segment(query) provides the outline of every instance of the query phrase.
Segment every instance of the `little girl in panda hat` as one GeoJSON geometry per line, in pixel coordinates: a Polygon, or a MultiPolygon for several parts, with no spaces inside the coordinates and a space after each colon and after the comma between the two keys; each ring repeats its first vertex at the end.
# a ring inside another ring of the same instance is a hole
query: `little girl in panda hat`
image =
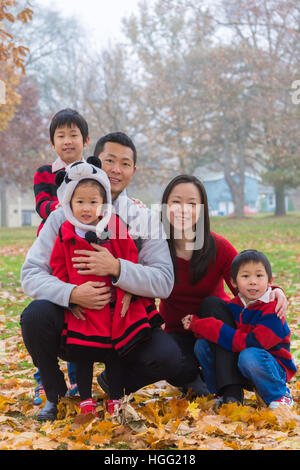
{"type": "Polygon", "coordinates": [[[89,157],[86,162],[75,162],[68,166],[65,171],[58,172],[56,179],[58,199],[65,213],[67,220],[60,228],[50,260],[50,265],[54,275],[65,282],[80,285],[88,281],[103,281],[112,287],[112,301],[99,311],[85,309],[85,321],[75,317],[70,309],[65,310],[65,326],[62,334],[66,357],[76,364],[77,381],[81,400],[80,406],[82,414],[93,413],[97,417],[96,404],[92,397],[93,362],[105,362],[106,373],[110,394],[108,402],[108,411],[112,414],[121,407],[121,398],[123,394],[124,384],[122,373],[122,357],[131,353],[135,346],[150,336],[152,327],[157,326],[163,322],[152,300],[133,296],[125,316],[122,312],[124,295],[130,295],[118,287],[114,287],[110,276],[84,275],[73,267],[72,258],[76,256],[75,250],[95,250],[89,243],[93,242],[103,246],[111,252],[115,258],[125,259],[138,263],[138,252],[124,225],[112,210],[110,184],[106,173],[101,170],[101,161],[95,157],[89,157]]]}

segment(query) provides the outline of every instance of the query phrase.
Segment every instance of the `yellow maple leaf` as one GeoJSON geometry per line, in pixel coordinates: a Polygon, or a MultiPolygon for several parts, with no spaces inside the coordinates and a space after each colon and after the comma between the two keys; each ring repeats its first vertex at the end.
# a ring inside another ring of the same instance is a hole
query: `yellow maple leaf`
{"type": "Polygon", "coordinates": [[[199,415],[200,411],[198,405],[199,404],[195,401],[188,403],[188,407],[187,409],[190,415],[195,419],[197,419],[199,415]]]}

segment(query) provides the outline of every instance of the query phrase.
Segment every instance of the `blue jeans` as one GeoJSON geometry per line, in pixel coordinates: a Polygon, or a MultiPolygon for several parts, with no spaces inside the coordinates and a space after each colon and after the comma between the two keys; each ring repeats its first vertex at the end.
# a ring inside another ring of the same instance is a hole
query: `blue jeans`
{"type": "MultiPolygon", "coordinates": [[[[254,385],[262,399],[268,404],[275,400],[279,399],[286,394],[290,394],[289,390],[286,385],[286,373],[284,369],[267,350],[251,347],[244,350],[239,354],[238,367],[242,375],[254,385]]],[[[204,339],[198,339],[195,344],[194,351],[197,358],[202,368],[204,379],[210,393],[216,393],[216,382],[214,356],[208,341],[204,339]]]]}

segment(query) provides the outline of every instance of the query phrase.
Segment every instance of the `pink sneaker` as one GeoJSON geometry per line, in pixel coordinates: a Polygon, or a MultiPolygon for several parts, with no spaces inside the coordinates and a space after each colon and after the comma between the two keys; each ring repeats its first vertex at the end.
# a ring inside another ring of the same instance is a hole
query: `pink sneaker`
{"type": "Polygon", "coordinates": [[[270,409],[275,409],[279,407],[281,405],[285,405],[291,407],[295,406],[294,405],[293,399],[291,395],[286,394],[278,400],[275,400],[270,403],[269,406],[270,409]]]}
{"type": "Polygon", "coordinates": [[[96,410],[96,402],[91,398],[89,398],[79,403],[79,406],[81,410],[81,414],[86,415],[90,413],[94,415],[94,416],[98,418],[99,416],[96,410]]]}
{"type": "Polygon", "coordinates": [[[121,406],[121,400],[108,400],[107,403],[107,409],[108,413],[114,416],[118,415],[118,411],[120,410],[121,406]]]}

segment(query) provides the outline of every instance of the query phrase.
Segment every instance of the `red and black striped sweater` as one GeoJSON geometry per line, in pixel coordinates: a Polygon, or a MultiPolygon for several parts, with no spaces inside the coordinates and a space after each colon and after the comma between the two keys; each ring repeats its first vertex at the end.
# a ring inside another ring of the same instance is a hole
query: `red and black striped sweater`
{"type": "Polygon", "coordinates": [[[46,164],[38,168],[34,176],[34,192],[35,196],[36,210],[42,220],[37,232],[38,235],[45,222],[47,218],[50,214],[56,207],[58,203],[57,193],[57,187],[55,183],[55,179],[57,172],[52,172],[52,164],[46,164]]]}
{"type": "MultiPolygon", "coordinates": [[[[152,327],[160,326],[163,321],[156,308],[153,300],[140,297],[133,297],[126,315],[122,318],[120,315],[124,293],[122,289],[116,287],[116,301],[113,311],[109,304],[99,311],[85,309],[86,315],[86,321],[78,320],[69,310],[65,310],[65,327],[63,332],[67,350],[82,350],[82,348],[114,348],[121,356],[125,354],[141,341],[148,339],[152,327]]],[[[104,281],[111,286],[111,277],[87,276],[82,275],[73,267],[72,258],[75,250],[93,250],[92,246],[84,239],[75,234],[74,226],[67,221],[62,225],[54,246],[50,261],[50,265],[54,275],[64,282],[80,285],[88,281],[104,281]]],[[[129,260],[138,263],[138,253],[134,242],[128,233],[125,227],[117,216],[112,215],[108,227],[111,234],[110,243],[110,250],[115,257],[129,260]]]]}

